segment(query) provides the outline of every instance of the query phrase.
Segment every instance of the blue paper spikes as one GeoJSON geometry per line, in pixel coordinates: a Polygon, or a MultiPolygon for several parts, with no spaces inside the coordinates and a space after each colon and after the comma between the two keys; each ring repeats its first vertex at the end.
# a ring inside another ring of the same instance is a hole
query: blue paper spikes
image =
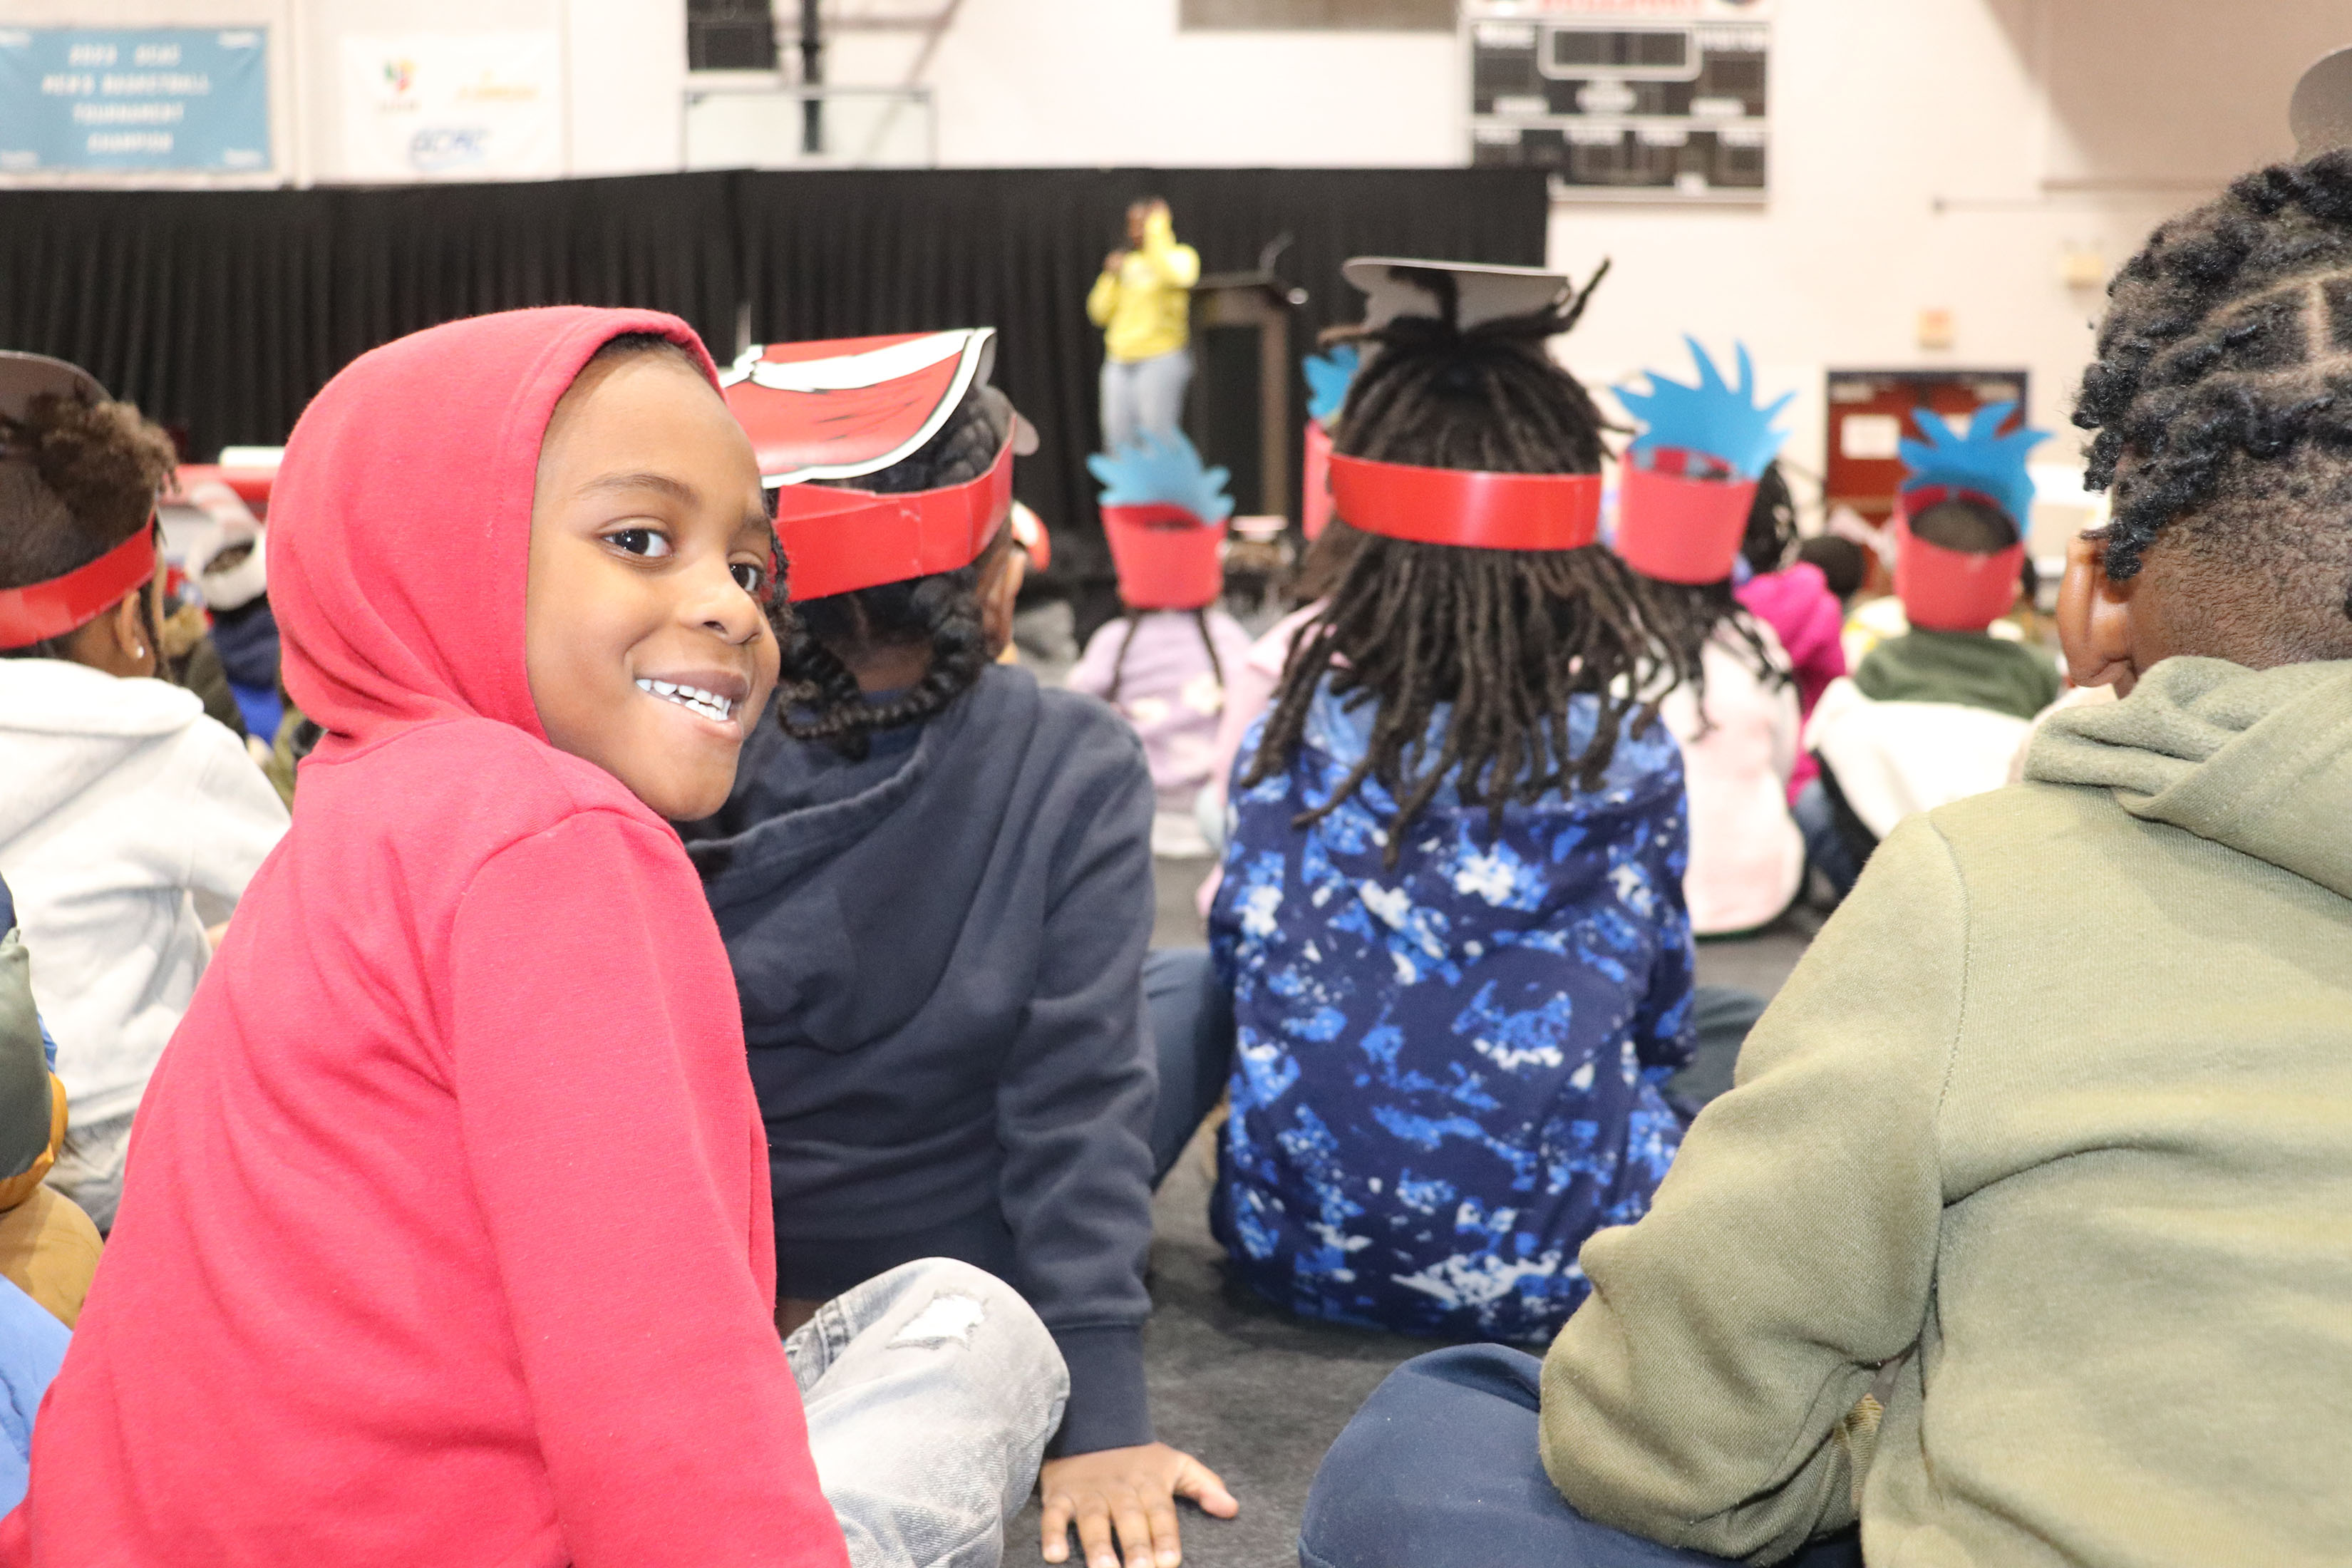
{"type": "Polygon", "coordinates": [[[1631,452],[1646,456],[1662,447],[1704,453],[1727,463],[1742,479],[1756,479],[1780,449],[1788,434],[1771,423],[1794,397],[1786,393],[1768,407],[1754,403],[1754,371],[1745,344],[1736,344],[1738,385],[1727,385],[1716,365],[1695,338],[1685,336],[1700,377],[1695,386],[1668,380],[1654,371],[1643,371],[1651,389],[1645,393],[1618,388],[1619,401],[1646,426],[1632,446],[1631,452]]]}
{"type": "Polygon", "coordinates": [[[1353,342],[1338,345],[1327,353],[1305,357],[1301,367],[1309,390],[1307,411],[1309,417],[1328,430],[1343,405],[1348,390],[1360,364],[1360,352],[1353,342]]]}
{"type": "Polygon", "coordinates": [[[2023,426],[2005,437],[1996,433],[2017,408],[2014,401],[1984,405],[1974,412],[1964,435],[1945,417],[1919,409],[1913,419],[1926,440],[1902,439],[1897,449],[1908,473],[1902,489],[1937,485],[1978,490],[1996,500],[2022,532],[2028,523],[2035,489],[2028,472],[2026,455],[2052,433],[2023,426]]]}
{"type": "Polygon", "coordinates": [[[1183,508],[1209,525],[1223,521],[1232,514],[1234,501],[1223,490],[1229,477],[1226,468],[1205,468],[1194,447],[1181,432],[1171,432],[1160,438],[1148,434],[1116,454],[1089,456],[1087,463],[1091,472],[1106,488],[1099,500],[1105,505],[1170,504],[1183,508]]]}

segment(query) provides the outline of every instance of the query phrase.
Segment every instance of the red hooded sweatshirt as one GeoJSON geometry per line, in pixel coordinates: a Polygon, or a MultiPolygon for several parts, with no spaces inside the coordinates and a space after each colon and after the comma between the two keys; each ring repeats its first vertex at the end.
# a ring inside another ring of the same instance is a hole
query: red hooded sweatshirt
{"type": "Polygon", "coordinates": [[[39,1411],[27,1500],[0,1527],[0,1560],[64,1565],[518,1568],[845,1564],[844,1540],[817,1483],[797,1390],[772,1321],[774,1274],[767,1162],[726,953],[678,837],[611,775],[545,742],[526,681],[523,641],[530,518],[538,451],[554,405],[597,347],[621,332],[658,331],[708,357],[683,322],[656,313],[562,308],[488,316],[422,331],[363,355],[318,395],[293,434],[273,500],[269,574],[291,698],[330,733],[303,766],[292,829],[256,878],[140,1106],[121,1215],[66,1363],[39,1411]]]}

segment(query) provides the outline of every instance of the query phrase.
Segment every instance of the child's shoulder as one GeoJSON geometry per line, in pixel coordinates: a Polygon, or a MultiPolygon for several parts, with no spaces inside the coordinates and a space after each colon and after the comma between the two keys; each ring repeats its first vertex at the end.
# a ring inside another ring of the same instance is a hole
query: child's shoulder
{"type": "Polygon", "coordinates": [[[303,791],[344,795],[386,835],[428,834],[443,846],[470,845],[487,857],[499,847],[588,813],[614,813],[658,831],[666,825],[610,773],[501,721],[463,716],[407,728],[344,757],[316,754],[301,776],[303,791]]]}

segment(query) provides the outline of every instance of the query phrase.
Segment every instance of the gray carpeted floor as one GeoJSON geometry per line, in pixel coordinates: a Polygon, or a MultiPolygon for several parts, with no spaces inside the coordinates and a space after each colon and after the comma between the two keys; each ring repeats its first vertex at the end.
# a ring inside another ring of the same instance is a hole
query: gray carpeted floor
{"type": "MultiPolygon", "coordinates": [[[[1151,1268],[1155,1316],[1145,1334],[1147,1365],[1160,1436],[1217,1470],[1243,1504],[1241,1517],[1228,1523],[1184,1510],[1187,1568],[1294,1568],[1297,1525],[1315,1469],[1339,1430],[1391,1369],[1431,1343],[1298,1321],[1226,1283],[1221,1250],[1207,1232],[1206,1207],[1213,1158],[1212,1131],[1204,1129],[1157,1195],[1151,1268]]],[[[1818,917],[1801,911],[1750,937],[1699,944],[1701,982],[1775,994],[1818,927],[1818,917]]],[[[1160,861],[1157,945],[1197,945],[1204,939],[1192,900],[1208,861],[1160,861]]],[[[1007,1540],[1007,1563],[1035,1563],[1037,1527],[1034,1500],[1007,1540]]]]}

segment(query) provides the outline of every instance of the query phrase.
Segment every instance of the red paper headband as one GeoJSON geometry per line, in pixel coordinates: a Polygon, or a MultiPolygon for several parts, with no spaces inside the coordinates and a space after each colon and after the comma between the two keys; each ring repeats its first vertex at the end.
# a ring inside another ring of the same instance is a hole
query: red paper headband
{"type": "Polygon", "coordinates": [[[1725,470],[1727,478],[1710,478],[1689,470],[1724,466],[1706,455],[1663,447],[1646,464],[1637,456],[1622,466],[1619,520],[1613,543],[1617,554],[1636,572],[1654,580],[1686,585],[1715,584],[1731,577],[1758,484],[1725,470]]]}
{"type": "Polygon", "coordinates": [[[1123,603],[1136,611],[1201,609],[1215,602],[1223,591],[1222,548],[1226,536],[1225,522],[1207,523],[1190,510],[1171,503],[1104,504],[1100,510],[1123,603]]]}
{"type": "Polygon", "coordinates": [[[152,577],[158,566],[152,521],[97,559],[61,576],[13,590],[0,591],[0,650],[20,648],[79,630],[152,577]]]}
{"type": "Polygon", "coordinates": [[[919,492],[887,494],[804,482],[776,487],[777,527],[789,567],[790,599],[799,602],[962,568],[976,561],[1004,521],[1012,502],[1013,441],[1009,437],[989,470],[961,484],[919,492]]]}
{"type": "Polygon", "coordinates": [[[1430,468],[1382,462],[1333,452],[1330,458],[1330,484],[1336,516],[1359,530],[1412,542],[1496,550],[1570,550],[1592,544],[1598,538],[1602,479],[1591,474],[1523,474],[1430,468]]]}
{"type": "Polygon", "coordinates": [[[1319,537],[1332,514],[1333,504],[1330,488],[1331,438],[1321,423],[1309,419],[1305,428],[1302,475],[1302,531],[1310,542],[1319,537]]]}
{"type": "Polygon", "coordinates": [[[1896,593],[1911,625],[1927,630],[1979,633],[2007,612],[2016,601],[2026,547],[2023,539],[2001,551],[1983,554],[1957,551],[1917,538],[1910,530],[1910,517],[1948,500],[1965,500],[1984,505],[2007,517],[2006,508],[1982,492],[1951,486],[1924,485],[1900,493],[1895,519],[1896,554],[1895,573],[1896,593]]]}

